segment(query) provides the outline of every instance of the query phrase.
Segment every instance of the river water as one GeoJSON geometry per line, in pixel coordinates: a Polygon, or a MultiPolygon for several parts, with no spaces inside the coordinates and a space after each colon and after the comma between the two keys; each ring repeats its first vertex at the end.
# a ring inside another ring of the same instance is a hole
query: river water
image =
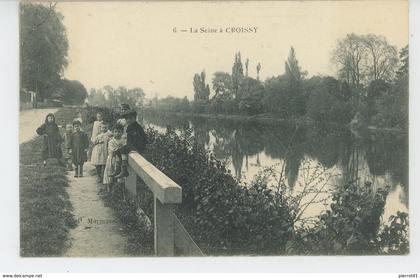
{"type": "Polygon", "coordinates": [[[356,181],[361,186],[370,186],[373,190],[390,187],[386,202],[382,221],[387,222],[389,216],[399,211],[408,212],[408,144],[407,135],[402,133],[373,131],[367,132],[355,132],[348,129],[315,125],[299,125],[288,123],[261,124],[238,121],[197,118],[169,115],[146,115],[143,120],[144,125],[153,127],[161,132],[165,132],[167,125],[179,130],[187,126],[192,128],[199,143],[207,149],[212,151],[217,159],[225,161],[232,175],[243,182],[244,186],[249,183],[262,171],[271,169],[277,179],[273,178],[269,180],[275,190],[280,178],[286,186],[288,191],[294,196],[298,196],[303,191],[310,192],[302,199],[301,204],[311,203],[305,208],[302,219],[309,219],[318,215],[327,208],[331,200],[329,196],[338,186],[342,186],[349,181],[356,181]]]}

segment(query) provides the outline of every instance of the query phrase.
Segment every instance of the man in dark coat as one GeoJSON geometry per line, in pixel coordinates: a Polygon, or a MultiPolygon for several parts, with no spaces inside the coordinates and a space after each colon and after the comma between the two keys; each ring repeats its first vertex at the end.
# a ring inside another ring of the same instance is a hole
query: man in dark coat
{"type": "Polygon", "coordinates": [[[127,165],[128,167],[128,152],[135,151],[141,154],[144,153],[146,147],[147,141],[147,137],[142,126],[136,121],[137,115],[137,111],[131,110],[122,114],[123,118],[127,121],[127,127],[126,131],[127,135],[127,144],[120,148],[117,152],[118,155],[122,155],[122,163],[121,172],[115,177],[117,178],[128,177],[127,165]]]}

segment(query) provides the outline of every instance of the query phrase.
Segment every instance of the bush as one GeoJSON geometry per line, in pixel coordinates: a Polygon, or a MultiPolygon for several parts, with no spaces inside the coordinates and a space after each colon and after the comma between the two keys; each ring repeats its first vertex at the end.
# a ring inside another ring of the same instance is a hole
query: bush
{"type": "Polygon", "coordinates": [[[176,182],[183,187],[183,202],[178,211],[182,220],[188,217],[186,227],[206,254],[278,254],[283,252],[287,239],[291,235],[292,219],[286,203],[282,195],[275,194],[269,189],[265,178],[261,177],[257,179],[249,186],[241,184],[233,178],[227,170],[224,164],[216,160],[213,156],[198,145],[190,130],[184,130],[182,135],[178,135],[170,127],[164,135],[152,129],[147,130],[150,144],[147,149],[145,156],[153,164],[176,182]]]}
{"type": "Polygon", "coordinates": [[[366,255],[379,254],[403,254],[408,252],[408,218],[407,214],[398,212],[397,216],[391,216],[391,226],[385,225],[381,225],[381,216],[383,213],[386,197],[388,193],[387,190],[378,189],[377,192],[372,192],[369,183],[365,188],[361,188],[354,183],[353,183],[338,189],[333,195],[333,202],[330,206],[330,209],[320,216],[316,224],[310,228],[306,227],[296,230],[294,236],[293,240],[288,243],[288,253],[292,254],[331,255],[358,255],[362,254],[366,255]]]}

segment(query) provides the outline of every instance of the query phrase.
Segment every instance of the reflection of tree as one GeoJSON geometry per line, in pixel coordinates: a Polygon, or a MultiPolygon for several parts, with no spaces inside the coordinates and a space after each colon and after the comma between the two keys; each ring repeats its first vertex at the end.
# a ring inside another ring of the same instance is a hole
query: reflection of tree
{"type": "MultiPolygon", "coordinates": [[[[366,150],[366,159],[369,167],[370,173],[377,176],[380,175],[391,174],[392,187],[394,188],[397,184],[401,184],[405,194],[408,198],[408,141],[406,135],[398,135],[387,132],[376,132],[374,133],[370,133],[364,136],[363,144],[366,150]]],[[[405,201],[407,206],[409,200],[403,200],[405,201]]]]}
{"type": "Polygon", "coordinates": [[[264,162],[260,160],[260,155],[263,151],[273,159],[284,160],[284,168],[289,185],[294,186],[298,177],[302,161],[305,156],[317,161],[324,167],[329,168],[336,166],[342,171],[344,181],[353,180],[368,174],[379,176],[390,173],[392,185],[401,184],[406,193],[408,182],[408,143],[406,135],[396,135],[388,132],[383,134],[369,132],[353,134],[348,130],[334,127],[318,126],[303,126],[296,130],[295,125],[288,123],[279,123],[268,125],[230,121],[222,121],[199,118],[192,119],[187,117],[154,115],[155,116],[146,115],[147,122],[163,127],[170,125],[178,129],[188,125],[190,120],[197,139],[201,146],[210,146],[210,131],[212,136],[213,151],[216,158],[222,160],[231,158],[236,177],[240,179],[244,160],[248,157],[257,155],[257,165],[264,162]]]}
{"type": "Polygon", "coordinates": [[[314,126],[307,129],[307,146],[305,151],[312,157],[316,158],[325,168],[330,168],[337,164],[339,160],[342,146],[341,144],[344,139],[342,135],[343,134],[341,130],[333,129],[326,127],[314,126]]]}
{"type": "Polygon", "coordinates": [[[232,163],[234,167],[235,171],[235,176],[237,179],[241,179],[242,175],[242,169],[244,154],[240,144],[242,142],[241,141],[237,139],[238,133],[239,132],[234,132],[234,138],[232,142],[232,163]]]}
{"type": "Polygon", "coordinates": [[[299,169],[302,161],[303,160],[303,156],[301,153],[294,151],[288,153],[288,155],[286,155],[285,164],[285,171],[287,179],[288,184],[290,188],[293,188],[296,182],[299,173],[299,169]]]}

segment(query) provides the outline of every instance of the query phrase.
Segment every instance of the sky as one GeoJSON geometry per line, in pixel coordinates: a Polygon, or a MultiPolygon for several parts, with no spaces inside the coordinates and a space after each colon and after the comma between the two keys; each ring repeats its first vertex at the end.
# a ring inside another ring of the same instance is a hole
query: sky
{"type": "Polygon", "coordinates": [[[297,58],[302,69],[307,71],[310,76],[318,74],[335,76],[336,69],[331,62],[331,53],[339,39],[352,32],[359,34],[372,33],[385,36],[390,44],[400,48],[408,44],[408,1],[389,0],[387,1],[309,1],[219,2],[215,1],[199,2],[61,2],[56,7],[63,16],[69,42],[68,60],[69,64],[64,73],[65,78],[82,82],[88,90],[92,88],[100,88],[106,85],[144,88],[147,97],[165,97],[169,95],[192,99],[194,94],[192,82],[194,74],[205,70],[207,77],[206,81],[210,84],[213,73],[217,71],[231,72],[236,51],[241,51],[242,61],[249,59],[249,75],[256,78],[256,65],[260,62],[262,66],[260,76],[261,80],[284,73],[284,64],[292,45],[295,49],[297,58]],[[257,33],[226,33],[226,27],[257,27],[257,33]],[[195,29],[208,28],[222,29],[224,33],[192,33],[179,31],[191,28],[195,29]],[[176,26],[177,32],[173,31],[176,26]]]}

